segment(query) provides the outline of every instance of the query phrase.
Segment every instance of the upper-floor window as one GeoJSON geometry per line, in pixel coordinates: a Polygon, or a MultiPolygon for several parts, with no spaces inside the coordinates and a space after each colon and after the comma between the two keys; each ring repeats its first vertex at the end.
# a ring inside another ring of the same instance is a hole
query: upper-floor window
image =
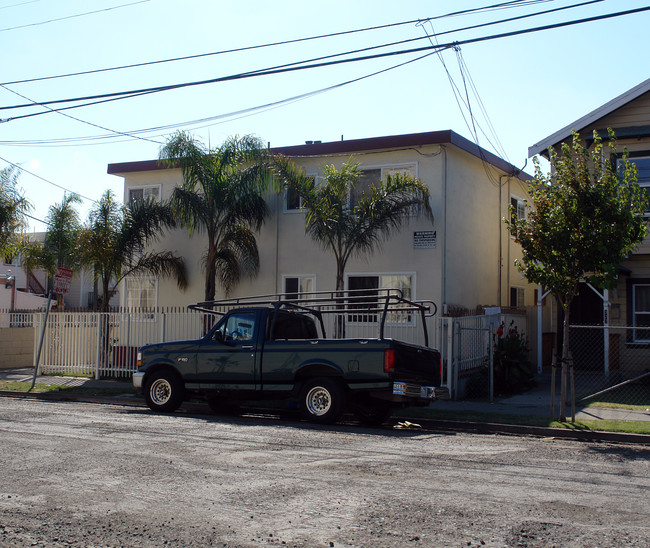
{"type": "MultiPolygon", "coordinates": [[[[284,208],[285,212],[299,212],[301,209],[303,204],[302,199],[296,192],[289,189],[287,189],[284,194],[284,208]]],[[[318,176],[315,174],[307,174],[307,177],[313,179],[318,185],[318,176]]]]}
{"type": "Polygon", "coordinates": [[[511,222],[524,219],[526,218],[525,202],[521,199],[515,196],[511,196],[510,203],[512,208],[511,215],[511,222]]]}
{"type": "MultiPolygon", "coordinates": [[[[646,193],[650,198],[650,154],[646,153],[642,153],[648,155],[641,155],[628,158],[629,162],[635,165],[637,169],[637,182],[639,185],[646,193]]],[[[645,213],[644,217],[650,217],[650,203],[645,213]]],[[[622,163],[622,159],[618,159],[618,168],[621,169],[622,163]]]]}
{"type": "Polygon", "coordinates": [[[131,203],[139,200],[152,199],[156,201],[160,201],[160,185],[147,185],[149,186],[133,187],[128,188],[127,203],[131,203]]]}
{"type": "Polygon", "coordinates": [[[403,165],[397,165],[377,167],[361,168],[362,175],[358,180],[350,197],[350,207],[354,208],[363,194],[368,194],[372,185],[378,184],[381,182],[386,182],[388,176],[403,175],[408,175],[414,178],[417,177],[417,164],[405,164],[403,165]]]}
{"type": "Polygon", "coordinates": [[[633,330],[633,341],[646,343],[650,342],[650,284],[643,284],[639,283],[632,286],[632,317],[633,325],[636,329],[633,330]],[[646,329],[638,329],[640,327],[646,329]]]}
{"type": "Polygon", "coordinates": [[[517,308],[521,308],[525,306],[525,288],[521,287],[510,287],[510,307],[517,308]]]}

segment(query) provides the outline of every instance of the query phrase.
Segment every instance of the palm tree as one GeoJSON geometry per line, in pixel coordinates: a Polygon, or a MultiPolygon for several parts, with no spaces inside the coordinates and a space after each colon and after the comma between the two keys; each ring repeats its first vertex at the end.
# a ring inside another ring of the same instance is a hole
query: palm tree
{"type": "Polygon", "coordinates": [[[323,167],[323,183],[317,185],[313,177],[308,177],[303,170],[286,157],[278,156],[274,162],[277,174],[285,188],[302,199],[302,208],[306,210],[306,230],[315,242],[334,254],[336,262],[336,291],[344,291],[344,275],[347,262],[354,255],[372,254],[394,231],[398,231],[414,214],[423,215],[433,223],[433,216],[429,201],[430,195],[428,187],[421,182],[406,174],[388,175],[385,182],[379,181],[371,185],[367,192],[360,188],[359,180],[363,173],[358,164],[349,159],[338,171],[332,164],[323,167]]]}
{"type": "Polygon", "coordinates": [[[138,200],[121,207],[111,191],[107,190],[90,213],[87,225],[80,232],[79,247],[83,264],[94,269],[95,279],[101,283],[102,291],[102,300],[101,311],[106,312],[110,309],[109,304],[110,298],[115,294],[118,285],[126,276],[145,273],[175,278],[179,288],[184,289],[187,285],[184,261],[169,251],[154,252],[146,251],[146,246],[159,238],[163,229],[175,225],[173,214],[168,206],[151,200],[138,200]]]}
{"type": "Polygon", "coordinates": [[[160,151],[160,159],[169,165],[181,166],[183,178],[183,185],[174,189],[171,201],[181,225],[189,230],[190,235],[204,232],[207,236],[207,246],[203,259],[205,270],[205,301],[212,301],[215,297],[217,280],[227,295],[244,275],[255,276],[259,269],[259,254],[255,234],[261,227],[268,213],[268,207],[262,195],[270,180],[270,171],[267,160],[268,154],[260,140],[252,136],[231,137],[218,148],[210,150],[186,133],[177,132],[160,151]]]}
{"type": "Polygon", "coordinates": [[[31,208],[31,204],[21,193],[17,186],[19,171],[12,167],[10,167],[0,170],[0,256],[12,255],[17,252],[21,241],[18,231],[26,226],[26,218],[27,214],[31,208]]]}

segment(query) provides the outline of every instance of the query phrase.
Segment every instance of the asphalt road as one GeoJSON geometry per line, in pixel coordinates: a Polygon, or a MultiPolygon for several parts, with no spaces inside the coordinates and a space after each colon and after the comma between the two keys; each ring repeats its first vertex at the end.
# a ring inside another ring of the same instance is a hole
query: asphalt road
{"type": "Polygon", "coordinates": [[[54,402],[0,397],[0,545],[5,546],[396,546],[635,546],[650,547],[650,447],[545,439],[416,430],[367,429],[352,425],[324,427],[266,417],[217,417],[187,414],[155,415],[141,408],[71,402],[54,402]]]}

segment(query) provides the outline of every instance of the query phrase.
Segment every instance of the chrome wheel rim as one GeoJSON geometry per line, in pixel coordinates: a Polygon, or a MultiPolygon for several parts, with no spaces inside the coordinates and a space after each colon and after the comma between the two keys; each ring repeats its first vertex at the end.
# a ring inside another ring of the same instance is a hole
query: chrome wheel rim
{"type": "Polygon", "coordinates": [[[156,379],[152,384],[149,392],[151,400],[157,405],[162,405],[168,402],[171,396],[172,390],[170,383],[165,379],[156,379]]]}
{"type": "Polygon", "coordinates": [[[325,415],[330,409],[332,404],[330,392],[321,386],[316,386],[309,391],[306,397],[306,405],[308,410],[312,415],[319,416],[325,415]]]}

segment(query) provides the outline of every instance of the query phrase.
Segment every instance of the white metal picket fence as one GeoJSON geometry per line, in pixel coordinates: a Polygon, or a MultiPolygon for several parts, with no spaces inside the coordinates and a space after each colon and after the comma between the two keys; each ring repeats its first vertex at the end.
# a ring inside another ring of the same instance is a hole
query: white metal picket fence
{"type": "MultiPolygon", "coordinates": [[[[146,344],[200,338],[217,317],[196,311],[178,308],[160,310],[124,310],[108,313],[86,312],[52,312],[48,316],[40,351],[39,373],[103,377],[129,377],[136,369],[137,348],[146,344]]],[[[384,336],[418,344],[424,344],[424,334],[419,317],[404,321],[400,317],[386,323],[384,336]]],[[[34,326],[34,364],[37,358],[45,316],[45,312],[1,315],[6,326],[34,326]]],[[[345,334],[346,338],[372,338],[378,336],[378,324],[371,318],[358,318],[364,321],[347,321],[345,334]]],[[[439,339],[439,322],[434,318],[426,318],[429,346],[437,346],[439,339]]],[[[325,315],[325,329],[328,337],[334,337],[333,315],[325,315]]]]}

